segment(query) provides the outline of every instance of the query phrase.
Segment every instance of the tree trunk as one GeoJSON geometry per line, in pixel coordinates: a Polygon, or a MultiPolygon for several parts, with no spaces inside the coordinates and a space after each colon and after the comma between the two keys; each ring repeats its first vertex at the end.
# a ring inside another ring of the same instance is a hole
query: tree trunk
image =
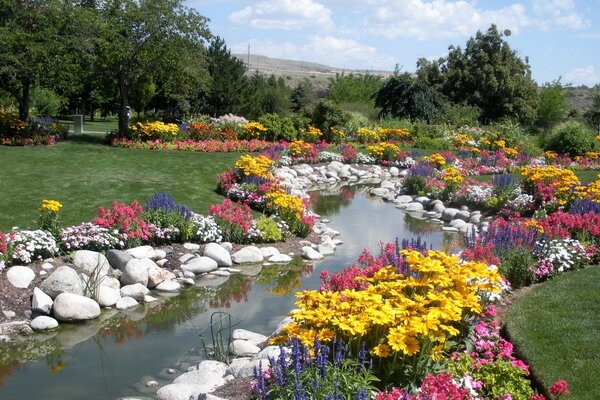
{"type": "Polygon", "coordinates": [[[124,77],[120,75],[119,80],[119,89],[120,99],[118,124],[120,136],[126,136],[128,131],[128,126],[129,120],[127,107],[128,103],[128,96],[126,83],[124,77]]]}
{"type": "Polygon", "coordinates": [[[90,122],[94,122],[95,118],[94,120],[95,114],[95,110],[93,105],[90,105],[90,122]]]}
{"type": "Polygon", "coordinates": [[[21,96],[18,100],[19,106],[19,119],[23,121],[27,121],[29,117],[30,93],[31,83],[29,79],[26,78],[21,82],[22,86],[22,91],[21,96]]]}

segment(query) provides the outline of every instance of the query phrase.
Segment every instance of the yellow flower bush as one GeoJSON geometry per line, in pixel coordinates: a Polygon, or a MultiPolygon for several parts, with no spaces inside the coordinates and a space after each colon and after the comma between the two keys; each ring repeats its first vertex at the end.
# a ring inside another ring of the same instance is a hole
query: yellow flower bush
{"type": "Polygon", "coordinates": [[[443,167],[446,163],[446,161],[443,155],[439,153],[435,153],[428,157],[424,157],[424,160],[430,162],[434,164],[439,168],[443,167]]]}
{"type": "Polygon", "coordinates": [[[268,179],[272,178],[272,174],[270,169],[274,161],[267,156],[261,155],[254,157],[250,155],[244,155],[235,163],[235,167],[239,170],[241,175],[247,176],[252,175],[268,179]]]}
{"type": "Polygon", "coordinates": [[[306,129],[301,131],[302,136],[305,141],[310,142],[315,142],[319,141],[323,134],[321,130],[309,124],[308,129],[306,129]]]}
{"type": "Polygon", "coordinates": [[[543,183],[547,185],[551,185],[556,191],[556,197],[560,206],[566,204],[574,188],[580,185],[580,181],[572,170],[566,169],[551,165],[548,166],[531,167],[527,166],[520,168],[520,173],[523,178],[526,189],[531,192],[535,191],[536,185],[538,183],[543,183]]]}
{"type": "Polygon", "coordinates": [[[398,157],[400,152],[400,148],[396,144],[384,142],[378,144],[367,146],[367,151],[370,156],[374,157],[378,160],[385,161],[390,161],[394,160],[398,157]]]}
{"type": "Polygon", "coordinates": [[[173,123],[166,124],[161,121],[156,121],[148,123],[137,122],[136,124],[129,126],[129,130],[134,138],[145,140],[153,139],[172,140],[176,138],[179,133],[179,127],[173,123]]]}
{"type": "Polygon", "coordinates": [[[60,210],[63,206],[59,201],[55,200],[51,200],[43,199],[41,205],[39,209],[40,212],[52,212],[56,213],[60,211],[60,210]]]}
{"type": "Polygon", "coordinates": [[[406,139],[410,137],[410,133],[408,129],[404,128],[389,128],[377,127],[377,133],[381,140],[401,140],[406,139]]]}
{"type": "Polygon", "coordinates": [[[359,128],[356,132],[356,138],[358,142],[363,143],[370,143],[379,141],[381,138],[381,134],[380,136],[379,131],[371,129],[365,128],[359,128]]]}
{"type": "Polygon", "coordinates": [[[288,150],[291,157],[299,158],[308,156],[312,148],[312,145],[302,140],[293,140],[288,147],[288,150]]]}
{"type": "Polygon", "coordinates": [[[383,267],[370,278],[357,278],[371,283],[363,290],[347,289],[340,291],[304,291],[297,294],[298,300],[296,304],[299,309],[291,314],[295,321],[283,329],[284,336],[274,339],[275,344],[293,336],[309,347],[317,335],[321,341],[330,341],[334,336],[341,337],[352,346],[365,342],[367,346],[372,348],[375,356],[382,358],[393,356],[395,361],[406,357],[438,358],[452,338],[460,334],[461,322],[469,316],[482,312],[483,305],[480,299],[483,292],[494,293],[500,292],[500,277],[497,268],[489,268],[487,264],[479,262],[460,262],[458,258],[439,251],[429,251],[427,256],[412,250],[402,250],[411,272],[405,275],[397,272],[394,266],[383,267]]]}
{"type": "Polygon", "coordinates": [[[260,136],[269,130],[262,124],[259,122],[253,121],[242,125],[243,136],[248,139],[256,139],[262,137],[260,136]]]}
{"type": "Polygon", "coordinates": [[[454,146],[459,147],[465,146],[467,142],[472,142],[474,141],[472,137],[468,134],[464,133],[459,133],[454,136],[451,139],[454,146]]]}
{"type": "Polygon", "coordinates": [[[448,184],[450,184],[454,186],[459,186],[463,183],[465,178],[463,174],[462,174],[460,170],[454,167],[449,167],[443,170],[443,180],[448,184]]]}
{"type": "Polygon", "coordinates": [[[600,174],[595,181],[586,186],[581,185],[576,187],[576,192],[578,197],[588,199],[600,203],[600,174]]]}
{"type": "Polygon", "coordinates": [[[284,189],[280,189],[278,190],[269,192],[266,196],[267,198],[267,207],[274,211],[288,222],[288,218],[299,220],[301,219],[305,208],[301,198],[287,193],[284,189]]]}

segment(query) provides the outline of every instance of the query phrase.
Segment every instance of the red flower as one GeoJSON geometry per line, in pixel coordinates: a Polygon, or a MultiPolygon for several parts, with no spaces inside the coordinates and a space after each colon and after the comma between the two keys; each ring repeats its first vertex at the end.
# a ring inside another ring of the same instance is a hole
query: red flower
{"type": "Polygon", "coordinates": [[[568,389],[568,383],[564,380],[560,380],[553,383],[549,390],[552,395],[557,397],[570,394],[570,392],[568,389]]]}

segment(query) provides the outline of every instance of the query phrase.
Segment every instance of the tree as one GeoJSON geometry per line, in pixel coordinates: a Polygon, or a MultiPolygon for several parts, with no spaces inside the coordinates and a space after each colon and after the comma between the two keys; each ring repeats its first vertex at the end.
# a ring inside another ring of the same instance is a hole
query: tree
{"type": "Polygon", "coordinates": [[[598,134],[600,135],[600,90],[597,90],[593,97],[593,102],[589,109],[584,113],[584,117],[586,121],[596,129],[598,134]]]}
{"type": "Polygon", "coordinates": [[[291,93],[290,98],[292,105],[292,110],[295,112],[300,112],[305,109],[311,105],[315,102],[317,97],[315,91],[313,84],[306,78],[305,78],[297,84],[291,93]]]}
{"type": "Polygon", "coordinates": [[[384,117],[389,115],[395,117],[407,118],[413,120],[426,120],[429,124],[439,112],[443,104],[443,98],[440,93],[422,81],[412,77],[407,73],[393,75],[388,79],[374,96],[375,102],[375,107],[381,107],[380,116],[384,117]]]}
{"type": "Polygon", "coordinates": [[[250,77],[244,103],[244,114],[247,118],[256,119],[265,114],[284,114],[289,112],[291,106],[290,97],[290,89],[286,86],[285,81],[282,77],[276,78],[273,74],[266,78],[257,72],[250,77]]]}
{"type": "Polygon", "coordinates": [[[100,38],[98,48],[100,57],[103,61],[102,71],[116,83],[119,95],[119,134],[126,135],[128,122],[127,110],[133,85],[142,77],[152,73],[160,84],[161,90],[164,97],[178,88],[180,83],[189,88],[191,82],[207,82],[208,78],[204,61],[205,43],[211,36],[207,26],[207,19],[191,9],[185,7],[183,0],[106,0],[99,6],[99,13],[102,24],[98,33],[100,38]]]}
{"type": "Polygon", "coordinates": [[[236,57],[232,56],[223,39],[217,36],[212,40],[208,49],[208,69],[211,79],[210,87],[207,100],[209,114],[216,116],[222,115],[228,113],[239,113],[241,109],[243,101],[242,93],[244,93],[248,84],[247,79],[245,75],[246,69],[244,62],[236,57]]]}
{"type": "Polygon", "coordinates": [[[64,51],[63,44],[59,34],[62,22],[61,2],[57,0],[37,1],[22,1],[0,0],[0,55],[0,87],[13,96],[18,103],[19,115],[20,120],[28,120],[32,88],[39,82],[42,77],[51,73],[52,69],[57,67],[64,51]]]}
{"type": "Polygon", "coordinates": [[[540,128],[545,129],[550,129],[561,121],[567,112],[569,107],[560,79],[554,81],[545,83],[540,90],[539,95],[539,101],[537,111],[536,125],[540,128]]]}
{"type": "Polygon", "coordinates": [[[343,73],[341,74],[337,73],[335,78],[329,78],[328,94],[328,98],[339,103],[355,103],[372,104],[373,98],[373,94],[378,91],[382,84],[381,77],[369,74],[362,75],[352,74],[347,75],[343,73]]]}
{"type": "Polygon", "coordinates": [[[523,123],[531,123],[535,120],[537,104],[537,87],[532,79],[529,65],[518,57],[516,53],[502,37],[511,35],[509,31],[500,34],[494,24],[485,33],[479,32],[468,40],[464,50],[459,47],[450,46],[448,56],[435,62],[427,62],[423,59],[419,60],[417,74],[420,78],[432,84],[453,102],[466,104],[479,107],[482,111],[482,121],[488,123],[507,118],[513,118],[523,123]]]}

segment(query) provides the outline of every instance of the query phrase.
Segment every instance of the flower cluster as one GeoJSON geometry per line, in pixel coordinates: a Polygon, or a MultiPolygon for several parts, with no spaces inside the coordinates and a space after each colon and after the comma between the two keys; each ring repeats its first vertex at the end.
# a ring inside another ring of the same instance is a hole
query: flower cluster
{"type": "Polygon", "coordinates": [[[447,163],[445,158],[442,154],[438,153],[435,153],[427,157],[424,157],[424,161],[430,162],[439,168],[443,167],[447,163]]]}
{"type": "Polygon", "coordinates": [[[258,122],[254,121],[242,125],[243,133],[244,133],[244,137],[252,139],[255,138],[261,138],[268,129],[262,124],[258,122]]]}
{"type": "Polygon", "coordinates": [[[368,154],[373,157],[378,161],[383,162],[390,162],[395,161],[400,153],[400,148],[395,144],[387,142],[381,142],[381,143],[368,146],[367,149],[368,154]]]}
{"type": "Polygon", "coordinates": [[[577,240],[568,238],[566,239],[557,239],[540,241],[536,242],[535,253],[539,260],[540,266],[544,272],[534,271],[539,278],[546,277],[555,273],[562,273],[568,270],[580,268],[589,261],[586,250],[582,244],[577,240]]]}
{"type": "Polygon", "coordinates": [[[566,204],[572,195],[574,188],[580,184],[579,180],[572,170],[565,169],[550,165],[551,166],[533,167],[522,167],[519,172],[524,179],[524,186],[527,193],[537,196],[544,202],[556,201],[560,205],[566,204]]]}
{"type": "Polygon", "coordinates": [[[200,242],[204,243],[215,242],[221,242],[223,238],[221,229],[213,216],[205,216],[198,214],[194,213],[191,218],[191,222],[194,227],[194,235],[196,239],[200,242]]]}
{"type": "Polygon", "coordinates": [[[25,263],[30,263],[34,260],[39,259],[43,259],[57,255],[59,251],[58,245],[55,238],[51,234],[41,230],[18,230],[14,228],[9,237],[8,244],[12,250],[12,257],[13,261],[25,263]]]}
{"type": "Polygon", "coordinates": [[[179,128],[176,124],[170,123],[165,124],[161,121],[155,121],[147,123],[138,122],[128,128],[132,138],[143,140],[156,139],[167,140],[167,141],[175,139],[179,133],[179,128]]]}
{"type": "Polygon", "coordinates": [[[261,234],[256,227],[256,223],[248,205],[234,204],[230,199],[224,199],[222,203],[217,205],[211,205],[209,211],[210,215],[212,216],[219,226],[223,240],[238,243],[246,243],[253,242],[261,238],[261,234]]]}
{"type": "Polygon", "coordinates": [[[144,141],[138,140],[132,140],[125,138],[115,138],[111,141],[111,145],[116,147],[157,150],[170,151],[187,151],[213,153],[234,152],[254,152],[263,150],[272,146],[271,142],[256,139],[246,140],[229,140],[225,141],[217,140],[208,140],[198,141],[190,139],[184,140],[165,141],[160,139],[144,141]]]}
{"type": "Polygon", "coordinates": [[[274,161],[267,156],[261,155],[254,157],[250,155],[243,155],[235,164],[235,168],[237,168],[242,176],[254,176],[262,178],[272,178],[272,175],[270,169],[274,161]]]}
{"type": "Polygon", "coordinates": [[[79,225],[67,227],[61,230],[60,239],[61,246],[66,251],[71,251],[83,249],[98,251],[103,251],[115,248],[121,248],[125,246],[122,235],[118,229],[109,229],[89,222],[85,222],[79,225]]]}
{"type": "Polygon", "coordinates": [[[148,223],[141,218],[142,208],[135,199],[130,205],[114,201],[111,208],[99,207],[98,217],[91,221],[104,228],[118,229],[122,234],[125,240],[129,242],[138,244],[142,241],[148,241],[152,235],[152,230],[148,223]]]}
{"type": "Polygon", "coordinates": [[[314,143],[320,141],[320,140],[323,135],[322,131],[318,128],[314,126],[310,125],[309,125],[307,129],[301,131],[301,135],[302,137],[305,141],[314,143]]]}

